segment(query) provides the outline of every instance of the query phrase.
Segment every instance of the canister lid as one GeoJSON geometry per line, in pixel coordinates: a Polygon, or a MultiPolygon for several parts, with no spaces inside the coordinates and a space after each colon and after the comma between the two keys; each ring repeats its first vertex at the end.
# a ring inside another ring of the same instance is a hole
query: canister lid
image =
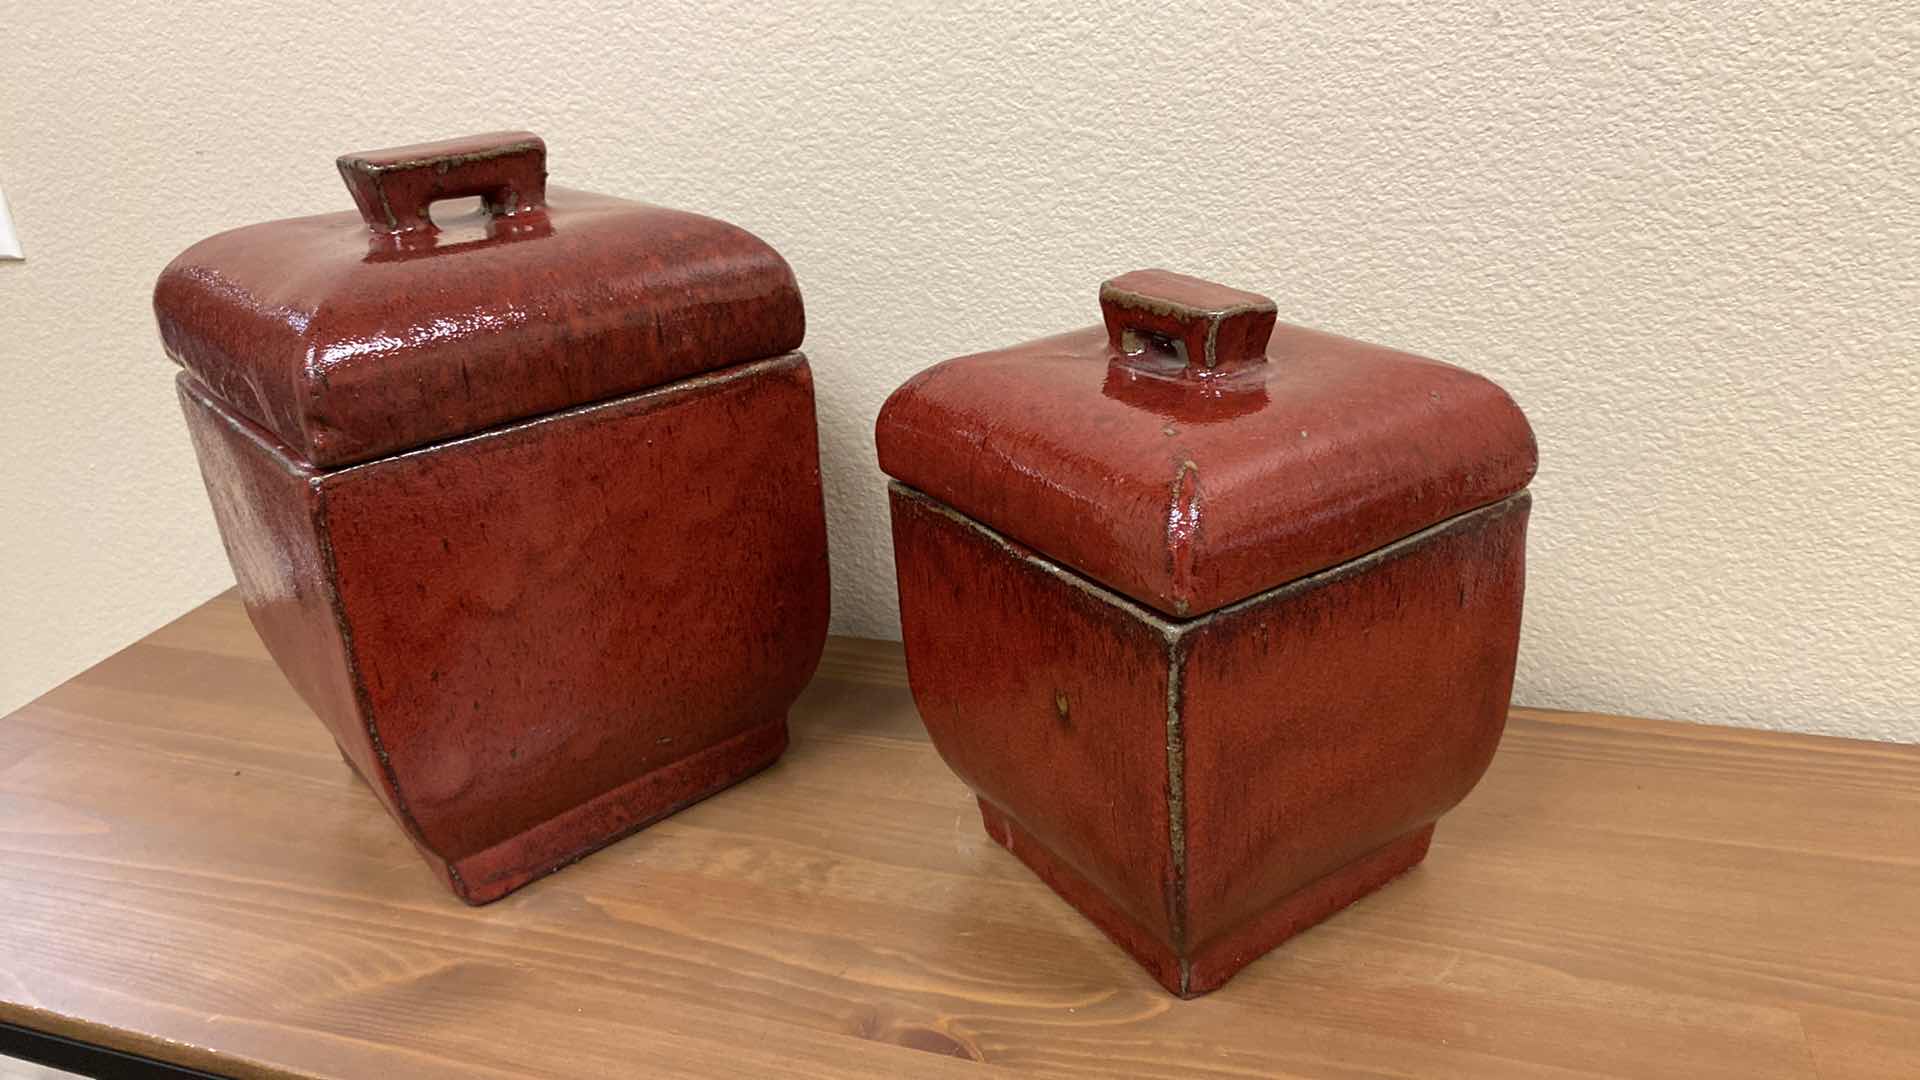
{"type": "Polygon", "coordinates": [[[1526,487],[1537,464],[1533,433],[1515,402],[1493,382],[1448,364],[1276,321],[1277,308],[1268,298],[1162,270],[1142,270],[1108,280],[1099,291],[1104,325],[937,364],[900,386],[881,410],[876,432],[881,468],[894,478],[1091,579],[1175,618],[1193,617],[1362,555],[1453,516],[1500,500],[1526,487]]]}
{"type": "Polygon", "coordinates": [[[358,210],[251,225],[217,235],[188,248],[163,271],[155,289],[155,308],[166,352],[234,409],[273,432],[297,454],[320,467],[346,465],[798,348],[805,328],[801,296],[789,266],[774,249],[743,229],[699,215],[546,185],[546,144],[528,132],[505,132],[343,156],[336,163],[358,210]],[[482,199],[479,212],[437,221],[428,210],[435,201],[469,196],[482,199]]]}

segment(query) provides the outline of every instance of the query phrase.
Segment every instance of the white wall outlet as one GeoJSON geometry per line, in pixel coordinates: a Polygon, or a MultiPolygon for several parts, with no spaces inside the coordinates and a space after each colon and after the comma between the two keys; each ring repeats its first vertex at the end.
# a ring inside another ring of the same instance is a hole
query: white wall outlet
{"type": "Polygon", "coordinates": [[[24,256],[5,196],[4,190],[0,188],[0,260],[24,261],[24,256]]]}

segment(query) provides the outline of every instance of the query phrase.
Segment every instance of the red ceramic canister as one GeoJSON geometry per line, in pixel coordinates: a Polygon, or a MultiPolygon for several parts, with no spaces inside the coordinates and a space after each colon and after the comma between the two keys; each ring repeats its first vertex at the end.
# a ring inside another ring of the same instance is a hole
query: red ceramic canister
{"type": "Polygon", "coordinates": [[[1441,362],[1277,322],[1268,298],[1155,269],[1110,279],[1099,290],[1104,325],[942,363],[909,380],[887,402],[876,425],[880,465],[888,473],[904,637],[913,696],[940,754],[977,794],[987,830],[1178,995],[1205,993],[1275,946],[1423,859],[1437,818],[1460,801],[1486,770],[1505,723],[1519,634],[1534,436],[1516,403],[1492,382],[1441,362]]]}
{"type": "Polygon", "coordinates": [[[787,262],[759,238],[717,219],[546,185],[545,143],[518,131],[345,156],[337,164],[358,209],[244,227],[199,242],[168,265],[155,288],[155,312],[218,524],[250,618],[282,670],[435,871],[463,901],[483,904],[772,763],[786,746],[785,714],[818,662],[828,619],[828,573],[811,375],[802,353],[802,299],[787,262]],[[479,195],[478,213],[432,217],[431,202],[479,195]]]}

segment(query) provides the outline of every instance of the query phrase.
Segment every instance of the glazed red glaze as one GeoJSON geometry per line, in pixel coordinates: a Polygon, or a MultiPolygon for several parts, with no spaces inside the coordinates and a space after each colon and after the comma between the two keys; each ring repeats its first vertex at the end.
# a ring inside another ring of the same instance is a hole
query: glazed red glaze
{"type": "Polygon", "coordinates": [[[320,466],[344,465],[798,348],[805,330],[801,297],[789,266],[775,250],[742,229],[710,218],[599,195],[544,187],[544,145],[523,132],[342,157],[339,168],[361,209],[247,226],[203,240],[174,259],[157,281],[154,304],[166,352],[238,412],[268,429],[303,459],[320,466]],[[433,199],[471,194],[490,200],[481,212],[433,225],[425,208],[433,199]]]}
{"type": "Polygon", "coordinates": [[[1266,297],[1162,270],[1141,270],[1104,282],[1099,295],[1110,348],[1136,363],[1159,359],[1153,352],[1171,353],[1168,359],[1198,374],[1231,370],[1262,362],[1277,317],[1277,307],[1266,297]]]}
{"type": "Polygon", "coordinates": [[[909,682],[936,748],[979,797],[986,829],[1146,967],[1168,989],[1185,997],[1213,989],[1275,945],[1371,891],[1424,858],[1436,820],[1469,792],[1488,766],[1504,726],[1518,643],[1534,441],[1512,400],[1483,379],[1428,361],[1287,326],[1267,345],[1273,307],[1258,296],[1152,270],[1108,282],[1106,327],[936,366],[895,393],[878,421],[882,465],[897,478],[890,496],[909,682]]]}
{"type": "Polygon", "coordinates": [[[1504,728],[1519,638],[1529,495],[1523,493],[1182,628],[1177,644],[1185,769],[1187,945],[1196,952],[1309,883],[1432,822],[1464,798],[1488,767],[1504,728]]]}
{"type": "Polygon", "coordinates": [[[483,192],[494,205],[481,239],[455,242],[423,223],[395,235],[420,247],[393,247],[353,214],[358,264],[332,240],[339,215],[239,230],[198,246],[163,275],[155,302],[172,352],[187,362],[179,392],[218,524],[251,619],[293,685],[446,884],[468,903],[484,903],[772,763],[786,746],[785,714],[818,663],[828,620],[828,571],[811,372],[801,354],[744,355],[799,342],[799,297],[783,260],[746,234],[718,222],[586,195],[556,221],[539,208],[539,141],[486,138],[342,159],[370,222],[449,193],[483,192]],[[339,362],[293,363],[284,302],[305,304],[339,362]],[[353,435],[350,441],[292,442],[285,433],[353,435]],[[665,379],[665,384],[605,399],[610,388],[665,379]],[[315,461],[316,447],[355,463],[315,461]],[[283,431],[262,420],[299,418],[283,431]]]}
{"type": "Polygon", "coordinates": [[[428,212],[431,202],[470,195],[482,198],[484,211],[493,217],[509,217],[544,210],[546,199],[545,142],[530,132],[499,132],[342,156],[336,164],[369,229],[384,234],[437,230],[428,212]]]}
{"type": "Polygon", "coordinates": [[[1168,708],[1171,671],[1164,632],[1135,608],[1066,575],[1017,543],[982,529],[946,508],[895,485],[890,500],[905,648],[916,706],[942,758],[984,801],[1007,810],[1151,939],[1170,940],[1177,878],[1169,800],[1168,708]]]}
{"type": "Polygon", "coordinates": [[[317,471],[183,374],[180,388],[218,521],[250,615],[277,662],[448,884],[469,902],[481,903],[770,763],[785,745],[784,714],[817,665],[828,621],[826,554],[810,371],[793,354],[343,471],[317,471]]]}
{"type": "Polygon", "coordinates": [[[1215,988],[1245,964],[1419,860],[1432,822],[1462,799],[1485,771],[1503,729],[1518,637],[1524,574],[1525,493],[1459,517],[1375,553],[1200,619],[1170,621],[1063,569],[1017,543],[896,484],[891,499],[905,647],[915,702],[942,758],[980,796],[989,831],[1145,965],[1169,990],[1187,996],[1215,988]]]}
{"type": "Polygon", "coordinates": [[[1102,291],[1106,325],[937,364],[899,387],[881,411],[876,433],[881,467],[889,475],[1151,607],[1180,618],[1198,615],[1367,552],[1447,517],[1499,500],[1527,486],[1538,461],[1530,427],[1510,398],[1490,381],[1450,365],[1294,326],[1271,327],[1265,298],[1158,271],[1142,271],[1115,279],[1102,291]],[[1121,337],[1134,330],[1139,351],[1123,350],[1121,337]],[[1213,338],[1216,367],[1199,362],[1213,338]]]}

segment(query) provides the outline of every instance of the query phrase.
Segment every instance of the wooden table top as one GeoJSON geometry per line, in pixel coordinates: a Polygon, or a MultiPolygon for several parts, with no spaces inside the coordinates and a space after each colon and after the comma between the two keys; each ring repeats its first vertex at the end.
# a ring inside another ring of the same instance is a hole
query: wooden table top
{"type": "Polygon", "coordinates": [[[984,835],[972,800],[924,741],[894,644],[837,639],[793,717],[794,745],[774,769],[487,908],[466,909],[438,885],[276,671],[230,593],[149,636],[0,723],[0,1020],[221,1073],[251,1076],[1146,1076],[1867,1078],[1920,1076],[1920,748],[1519,709],[1487,779],[1439,828],[1426,864],[1245,970],[1221,992],[1178,1002],[984,835]]]}

